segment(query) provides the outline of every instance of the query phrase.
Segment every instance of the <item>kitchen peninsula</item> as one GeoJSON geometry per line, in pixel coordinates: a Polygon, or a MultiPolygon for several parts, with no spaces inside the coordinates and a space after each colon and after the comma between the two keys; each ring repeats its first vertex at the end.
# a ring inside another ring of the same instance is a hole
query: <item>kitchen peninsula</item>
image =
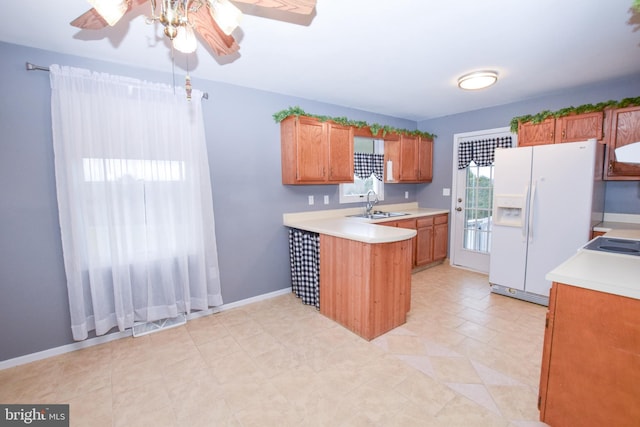
{"type": "MultiPolygon", "coordinates": [[[[640,395],[640,257],[631,250],[618,253],[611,250],[612,246],[601,246],[597,237],[573,256],[548,274],[547,279],[553,281],[546,324],[540,383],[539,407],[541,421],[554,426],[574,426],[593,427],[607,425],[638,425],[640,414],[638,399],[640,395]]],[[[605,242],[636,248],[640,239],[640,229],[614,230],[604,233],[605,242]]]]}
{"type": "MultiPolygon", "coordinates": [[[[407,313],[410,309],[411,270],[414,265],[413,241],[418,232],[414,229],[398,227],[398,216],[374,220],[349,216],[362,214],[362,208],[343,209],[283,214],[283,224],[290,228],[319,234],[320,245],[319,286],[319,309],[322,314],[344,326],[365,339],[370,340],[405,323],[407,313]]],[[[402,221],[448,214],[448,210],[419,208],[416,202],[392,205],[380,205],[376,208],[386,212],[401,212],[402,221]]]]}

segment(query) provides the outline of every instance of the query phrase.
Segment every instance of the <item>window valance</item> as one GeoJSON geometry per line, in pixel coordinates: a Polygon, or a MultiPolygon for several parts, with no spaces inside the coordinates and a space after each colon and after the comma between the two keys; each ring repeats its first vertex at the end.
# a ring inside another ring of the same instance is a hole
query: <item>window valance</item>
{"type": "Polygon", "coordinates": [[[363,180],[369,178],[373,174],[378,180],[382,181],[384,176],[384,154],[362,153],[355,152],[354,155],[354,172],[357,177],[363,180]]]}
{"type": "Polygon", "coordinates": [[[512,139],[511,135],[506,137],[493,138],[477,140],[464,141],[459,144],[458,153],[458,169],[464,169],[473,161],[479,166],[489,166],[493,164],[495,157],[495,148],[512,148],[512,139]]]}

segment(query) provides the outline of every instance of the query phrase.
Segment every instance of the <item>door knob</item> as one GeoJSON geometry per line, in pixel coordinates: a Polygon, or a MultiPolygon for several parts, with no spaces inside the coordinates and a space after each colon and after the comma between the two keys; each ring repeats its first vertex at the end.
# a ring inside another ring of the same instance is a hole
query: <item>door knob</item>
{"type": "Polygon", "coordinates": [[[456,210],[457,211],[462,211],[462,208],[461,207],[457,207],[456,210]]]}

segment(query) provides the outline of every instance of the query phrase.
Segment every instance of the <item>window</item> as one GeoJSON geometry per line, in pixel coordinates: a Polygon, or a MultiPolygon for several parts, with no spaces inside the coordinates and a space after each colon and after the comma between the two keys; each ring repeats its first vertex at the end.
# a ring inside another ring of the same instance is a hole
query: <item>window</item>
{"type": "Polygon", "coordinates": [[[491,239],[491,235],[493,191],[493,165],[485,166],[478,166],[473,160],[466,170],[467,175],[466,182],[466,194],[465,213],[464,236],[464,248],[469,250],[486,253],[489,253],[491,239]]]}
{"type": "MultiPolygon", "coordinates": [[[[339,203],[361,203],[365,201],[366,194],[369,190],[373,190],[380,201],[384,200],[384,182],[376,177],[373,171],[366,179],[354,173],[354,183],[339,184],[339,203]]],[[[354,137],[354,152],[356,153],[384,155],[384,141],[376,139],[359,137],[354,137]]]]}

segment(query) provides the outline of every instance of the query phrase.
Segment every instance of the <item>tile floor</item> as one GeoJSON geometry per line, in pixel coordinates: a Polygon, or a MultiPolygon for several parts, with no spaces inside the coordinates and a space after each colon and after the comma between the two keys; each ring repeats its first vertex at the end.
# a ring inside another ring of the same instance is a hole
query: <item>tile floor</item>
{"type": "Polygon", "coordinates": [[[289,294],[191,321],[187,325],[136,338],[123,339],[28,364],[0,371],[0,403],[70,403],[71,426],[195,426],[474,426],[544,427],[538,420],[537,393],[546,308],[489,293],[487,276],[442,265],[414,274],[412,282],[412,308],[406,324],[368,343],[289,294]]]}

